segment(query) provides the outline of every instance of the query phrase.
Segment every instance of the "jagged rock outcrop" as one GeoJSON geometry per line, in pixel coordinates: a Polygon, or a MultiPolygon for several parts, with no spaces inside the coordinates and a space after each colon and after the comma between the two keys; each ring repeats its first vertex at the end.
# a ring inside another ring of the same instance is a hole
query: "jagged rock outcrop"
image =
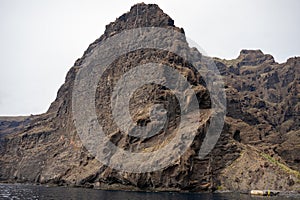
{"type": "MultiPolygon", "coordinates": [[[[93,50],[102,42],[125,30],[141,27],[162,27],[184,33],[183,29],[176,27],[173,20],[156,5],[142,3],[132,7],[130,11],[106,26],[106,32],[88,47],[82,58],[78,59],[68,73],[65,82],[58,91],[57,97],[45,114],[19,118],[0,118],[0,181],[9,182],[24,182],[48,184],[71,185],[108,189],[157,190],[188,191],[203,191],[219,189],[241,190],[266,188],[288,190],[299,190],[299,167],[300,121],[299,80],[300,58],[292,58],[282,64],[276,63],[271,55],[265,55],[259,50],[242,50],[237,59],[229,60],[213,59],[224,79],[227,98],[227,113],[226,122],[218,142],[212,152],[203,159],[199,158],[198,153],[210,121],[211,102],[209,93],[200,74],[195,71],[192,66],[177,55],[160,50],[147,49],[130,52],[118,58],[102,76],[107,77],[98,82],[95,105],[98,119],[103,127],[106,134],[114,144],[121,148],[135,152],[154,151],[158,149],[172,137],[172,131],[178,127],[180,111],[176,106],[178,103],[171,91],[158,85],[147,85],[138,89],[131,98],[130,110],[133,120],[143,127],[149,123],[149,106],[159,101],[170,113],[168,126],[159,134],[146,140],[137,138],[121,133],[111,117],[110,102],[113,88],[122,74],[136,66],[150,62],[156,62],[167,65],[181,72],[193,86],[202,110],[203,115],[194,121],[201,121],[197,134],[188,150],[171,165],[159,171],[140,173],[119,172],[104,165],[88,152],[80,140],[75,127],[72,110],[72,93],[76,76],[82,66],[93,59],[93,50]]],[[[188,43],[184,42],[175,45],[182,45],[186,51],[196,51],[186,47],[188,43]]]]}

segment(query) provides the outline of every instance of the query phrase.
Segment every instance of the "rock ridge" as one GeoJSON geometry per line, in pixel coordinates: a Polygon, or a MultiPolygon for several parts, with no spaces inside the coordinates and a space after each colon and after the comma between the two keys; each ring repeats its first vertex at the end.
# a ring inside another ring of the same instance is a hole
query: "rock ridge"
{"type": "MultiPolygon", "coordinates": [[[[135,92],[132,98],[130,110],[133,120],[142,125],[149,123],[148,109],[153,102],[161,102],[172,114],[166,129],[156,136],[146,140],[135,138],[125,134],[121,134],[111,117],[109,101],[113,87],[120,78],[123,70],[129,70],[134,66],[149,62],[159,62],[180,71],[192,84],[204,115],[194,120],[201,121],[197,134],[188,150],[173,164],[159,171],[140,173],[119,172],[104,165],[87,151],[78,136],[72,114],[72,94],[75,78],[83,63],[92,59],[93,49],[106,39],[124,30],[142,27],[158,27],[171,28],[182,33],[183,29],[176,27],[173,20],[156,5],[140,3],[135,5],[126,13],[107,26],[103,35],[90,45],[81,58],[77,60],[66,76],[65,82],[58,91],[57,97],[45,114],[21,118],[10,118],[0,117],[0,182],[9,182],[34,183],[89,187],[100,189],[147,190],[152,191],[187,191],[196,192],[222,190],[245,190],[266,188],[267,182],[270,189],[299,191],[300,179],[299,167],[300,121],[300,57],[291,58],[285,63],[279,64],[275,62],[273,57],[258,50],[242,50],[237,59],[229,60],[213,59],[224,79],[227,98],[227,113],[222,134],[212,152],[203,159],[199,159],[198,153],[210,122],[211,103],[209,93],[200,75],[178,55],[151,49],[130,52],[114,61],[102,80],[98,83],[96,97],[97,116],[105,129],[107,137],[118,147],[135,152],[155,151],[172,137],[172,131],[178,126],[180,111],[175,107],[178,103],[170,91],[158,85],[146,85],[135,92]],[[138,101],[142,97],[146,97],[142,102],[138,101]]],[[[186,45],[184,40],[180,45],[186,45]]]]}

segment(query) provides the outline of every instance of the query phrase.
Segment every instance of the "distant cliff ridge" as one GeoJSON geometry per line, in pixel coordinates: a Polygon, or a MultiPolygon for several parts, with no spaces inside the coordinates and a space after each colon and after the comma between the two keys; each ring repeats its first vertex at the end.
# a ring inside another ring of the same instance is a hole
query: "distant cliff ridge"
{"type": "MultiPolygon", "coordinates": [[[[300,57],[289,58],[285,63],[278,64],[271,55],[265,54],[259,50],[242,50],[236,59],[228,60],[211,57],[223,78],[226,95],[227,110],[224,126],[218,141],[210,153],[203,158],[198,156],[209,126],[212,122],[212,97],[203,78],[192,65],[177,54],[159,49],[140,49],[118,56],[103,73],[96,86],[94,106],[97,118],[106,136],[112,144],[123,150],[138,153],[147,153],[154,152],[166,146],[176,135],[175,130],[181,130],[189,137],[192,128],[185,124],[181,127],[181,116],[183,112],[175,92],[160,84],[146,84],[136,90],[130,98],[129,110],[132,120],[141,127],[146,127],[155,122],[159,123],[165,113],[168,120],[159,133],[151,137],[141,138],[123,133],[114,120],[111,108],[111,99],[115,98],[114,89],[125,72],[129,72],[136,66],[154,63],[167,66],[180,72],[190,84],[199,103],[200,115],[192,113],[187,116],[197,127],[195,136],[187,149],[170,164],[159,170],[137,173],[116,170],[102,163],[90,152],[80,139],[73,113],[73,93],[76,82],[76,77],[82,68],[91,66],[101,55],[98,51],[100,45],[126,30],[147,27],[163,28],[184,34],[184,30],[175,26],[174,21],[156,5],[140,3],[135,5],[127,12],[108,25],[103,35],[91,44],[66,75],[65,83],[60,87],[55,100],[44,114],[26,117],[0,117],[0,182],[34,183],[89,187],[100,189],[146,190],[155,191],[191,191],[195,192],[221,190],[237,190],[264,189],[300,191],[300,75],[300,57]],[[152,118],[151,111],[161,113],[162,117],[152,118]],[[151,110],[154,104],[161,104],[156,110],[151,110]]],[[[192,52],[196,55],[203,56],[194,48],[190,48],[184,39],[174,43],[174,49],[180,49],[181,53],[192,52]]],[[[162,70],[162,76],[167,82],[170,74],[162,70]]],[[[122,165],[135,165],[138,160],[130,160],[122,165]]],[[[116,152],[110,152],[106,159],[112,159],[116,152]]],[[[181,148],[180,144],[171,151],[175,151],[181,148]]],[[[199,65],[206,65],[201,61],[199,65]]]]}

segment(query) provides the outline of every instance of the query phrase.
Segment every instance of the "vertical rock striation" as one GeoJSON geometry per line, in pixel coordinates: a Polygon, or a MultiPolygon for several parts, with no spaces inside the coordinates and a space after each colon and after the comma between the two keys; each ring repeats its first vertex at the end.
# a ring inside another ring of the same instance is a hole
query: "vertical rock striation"
{"type": "MultiPolygon", "coordinates": [[[[120,172],[105,166],[86,150],[77,133],[72,114],[72,93],[76,75],[83,65],[93,61],[95,55],[92,51],[104,41],[125,30],[142,27],[161,27],[184,33],[183,29],[175,26],[173,20],[156,5],[140,3],[135,5],[126,13],[107,26],[104,34],[90,45],[81,58],[77,60],[66,76],[65,82],[58,91],[57,97],[45,114],[21,118],[12,118],[0,117],[0,182],[23,182],[91,187],[103,189],[120,189],[170,191],[211,191],[217,189],[242,190],[267,188],[266,182],[273,189],[299,190],[299,166],[300,122],[299,79],[300,58],[292,58],[282,64],[276,63],[271,55],[265,55],[259,50],[242,50],[237,59],[229,60],[213,59],[224,79],[228,104],[226,122],[218,142],[212,152],[202,160],[197,156],[210,122],[211,108],[210,95],[200,74],[188,63],[176,54],[160,50],[149,49],[133,51],[121,56],[113,62],[97,85],[95,105],[98,119],[103,127],[106,135],[117,147],[136,152],[155,151],[172,139],[174,130],[178,128],[180,111],[177,100],[171,91],[159,85],[151,84],[139,88],[132,96],[130,102],[130,110],[132,118],[138,125],[145,126],[150,122],[149,109],[153,104],[159,102],[166,108],[170,114],[168,124],[159,134],[147,139],[136,138],[122,133],[113,121],[110,105],[113,88],[124,72],[142,64],[153,62],[167,65],[179,71],[191,83],[200,103],[201,117],[194,119],[196,123],[201,122],[195,138],[186,152],[170,165],[158,171],[143,173],[120,172]]],[[[189,48],[186,41],[182,41],[175,45],[184,46],[183,51],[196,51],[189,48]]],[[[187,132],[190,127],[184,127],[187,132]]]]}

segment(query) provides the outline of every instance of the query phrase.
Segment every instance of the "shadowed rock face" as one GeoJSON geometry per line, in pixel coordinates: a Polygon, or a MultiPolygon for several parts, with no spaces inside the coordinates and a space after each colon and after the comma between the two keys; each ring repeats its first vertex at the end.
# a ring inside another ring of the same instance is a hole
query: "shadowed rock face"
{"type": "MultiPolygon", "coordinates": [[[[191,83],[199,101],[202,115],[194,121],[201,121],[196,136],[188,150],[173,163],[159,171],[144,173],[119,172],[104,165],[86,150],[77,134],[72,114],[72,94],[75,77],[84,64],[93,61],[93,49],[109,38],[125,30],[141,27],[162,27],[184,33],[183,29],[176,27],[173,20],[156,5],[141,3],[133,6],[130,11],[106,26],[105,33],[88,47],[84,54],[68,72],[65,82],[58,91],[56,100],[52,103],[47,113],[35,116],[16,118],[0,117],[0,182],[23,182],[65,185],[73,185],[106,189],[116,189],[182,191],[203,191],[219,189],[241,190],[266,188],[288,190],[299,190],[299,167],[300,121],[299,80],[300,58],[292,58],[282,64],[276,63],[271,55],[265,55],[259,50],[242,50],[237,59],[229,60],[214,59],[215,63],[224,79],[227,98],[227,113],[226,122],[218,142],[212,152],[203,159],[199,159],[198,153],[210,121],[211,105],[209,93],[200,75],[192,66],[177,55],[160,50],[147,49],[134,51],[123,55],[114,61],[98,83],[95,103],[97,116],[108,138],[120,148],[134,152],[155,151],[168,142],[174,135],[173,131],[178,127],[180,112],[176,98],[170,90],[159,85],[146,85],[138,89],[130,99],[130,113],[133,120],[142,127],[150,123],[149,108],[158,101],[170,114],[168,125],[159,134],[147,139],[136,138],[122,133],[114,123],[110,109],[110,100],[114,86],[125,71],[139,65],[151,62],[161,63],[179,71],[191,83]]],[[[187,47],[186,41],[180,41],[177,45],[187,47]]],[[[186,47],[185,51],[195,51],[186,47]]]]}

